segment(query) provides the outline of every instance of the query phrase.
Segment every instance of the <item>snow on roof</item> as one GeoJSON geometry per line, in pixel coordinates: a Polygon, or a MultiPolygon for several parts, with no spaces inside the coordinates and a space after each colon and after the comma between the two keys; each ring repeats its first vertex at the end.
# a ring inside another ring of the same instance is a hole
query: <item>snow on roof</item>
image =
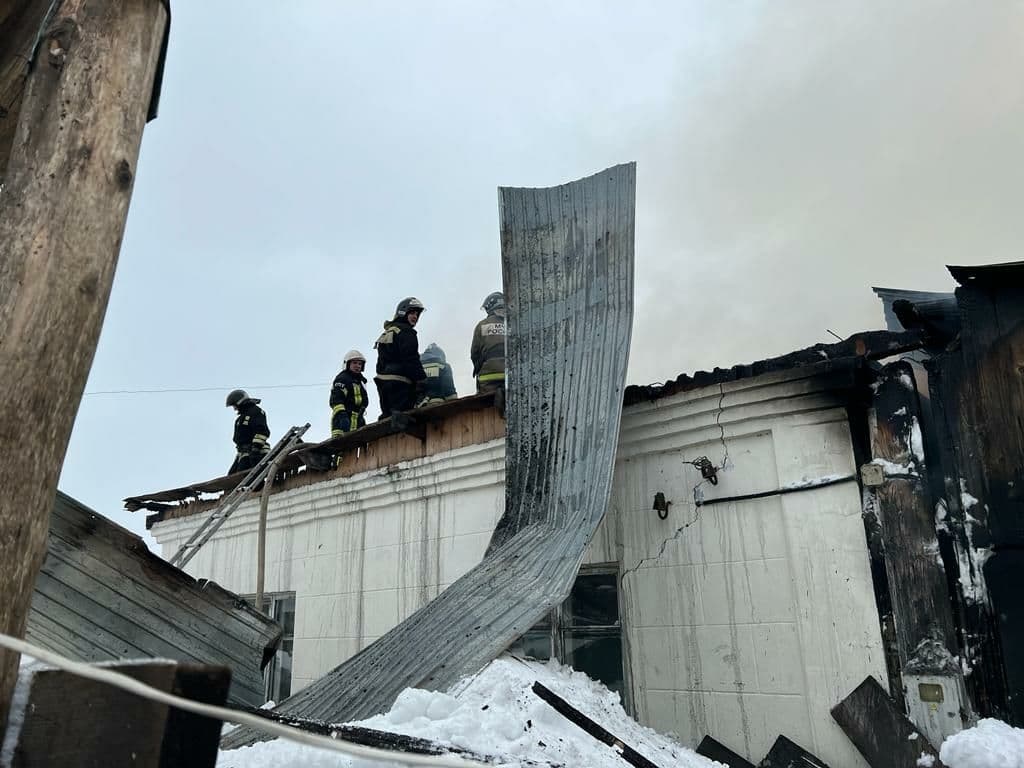
{"type": "MultiPolygon", "coordinates": [[[[508,767],[561,765],[594,768],[621,768],[624,764],[618,752],[600,742],[563,717],[531,691],[534,681],[539,681],[659,766],[678,768],[713,768],[721,765],[634,721],[622,708],[618,695],[584,674],[553,662],[528,662],[506,655],[490,663],[482,671],[455,684],[447,693],[410,688],[401,693],[389,712],[352,724],[417,737],[496,758],[494,764],[508,767]]],[[[219,754],[218,768],[338,768],[352,765],[333,754],[278,739],[219,754]]]]}

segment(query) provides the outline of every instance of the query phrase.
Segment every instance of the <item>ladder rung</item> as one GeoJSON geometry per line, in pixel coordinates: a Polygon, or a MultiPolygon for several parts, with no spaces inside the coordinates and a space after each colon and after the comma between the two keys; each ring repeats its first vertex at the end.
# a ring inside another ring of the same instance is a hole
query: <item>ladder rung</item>
{"type": "Polygon", "coordinates": [[[234,489],[222,498],[221,502],[209,517],[177,551],[169,562],[179,568],[184,566],[201,546],[212,537],[222,523],[235,509],[246,495],[258,484],[263,482],[271,467],[280,455],[290,449],[310,427],[309,423],[302,427],[293,426],[260,460],[234,489]]]}

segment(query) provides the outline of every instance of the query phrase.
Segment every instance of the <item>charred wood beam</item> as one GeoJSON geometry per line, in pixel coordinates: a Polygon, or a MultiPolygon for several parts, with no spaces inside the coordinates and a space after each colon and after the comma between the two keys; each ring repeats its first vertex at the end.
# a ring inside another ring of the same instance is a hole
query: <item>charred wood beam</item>
{"type": "Polygon", "coordinates": [[[709,735],[705,735],[695,751],[700,755],[704,756],[723,764],[729,768],[755,768],[754,765],[709,735]]]}
{"type": "Polygon", "coordinates": [[[535,694],[568,720],[599,741],[607,745],[620,754],[624,761],[637,768],[659,768],[655,763],[616,736],[561,697],[556,694],[538,681],[533,684],[532,689],[535,694]]]}
{"type": "Polygon", "coordinates": [[[631,386],[626,388],[624,403],[629,405],[726,382],[750,378],[768,373],[821,364],[828,361],[838,362],[856,359],[867,360],[882,359],[922,348],[924,343],[921,332],[867,331],[855,334],[844,340],[833,344],[818,344],[781,356],[758,361],[747,365],[737,365],[727,369],[717,368],[710,372],[700,371],[692,375],[683,374],[663,385],[631,386]]]}
{"type": "MultiPolygon", "coordinates": [[[[146,699],[99,681],[83,678],[59,669],[29,670],[22,682],[25,692],[22,726],[9,745],[12,768],[32,768],[36,766],[106,766],[129,765],[141,768],[214,768],[222,722],[196,715],[146,699]]],[[[177,665],[169,661],[115,662],[112,669],[163,692],[174,693],[196,701],[219,705],[225,702],[230,681],[228,668],[199,665],[177,665]]]]}
{"type": "Polygon", "coordinates": [[[873,677],[868,677],[850,694],[831,710],[832,717],[836,721],[872,768],[918,768],[920,757],[931,757],[933,762],[927,763],[935,768],[942,768],[938,752],[873,677]]]}

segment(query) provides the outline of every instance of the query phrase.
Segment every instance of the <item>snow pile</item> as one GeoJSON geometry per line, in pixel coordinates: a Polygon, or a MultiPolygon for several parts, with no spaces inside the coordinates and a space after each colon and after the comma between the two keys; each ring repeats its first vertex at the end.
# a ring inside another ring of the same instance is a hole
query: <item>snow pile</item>
{"type": "Polygon", "coordinates": [[[940,760],[949,768],[1024,768],[1024,729],[1014,728],[996,719],[981,719],[976,727],[962,731],[947,738],[942,745],[940,752],[940,760]]]}
{"type": "MultiPolygon", "coordinates": [[[[595,768],[623,768],[621,755],[564,718],[530,690],[537,680],[659,766],[686,768],[713,768],[720,765],[635,722],[623,711],[618,695],[581,673],[554,663],[525,662],[506,656],[489,664],[481,672],[458,683],[447,693],[408,689],[401,693],[390,711],[352,725],[414,736],[497,758],[495,765],[511,767],[557,764],[595,768]]],[[[219,754],[218,768],[318,768],[362,767],[371,765],[280,740],[219,754]]]]}

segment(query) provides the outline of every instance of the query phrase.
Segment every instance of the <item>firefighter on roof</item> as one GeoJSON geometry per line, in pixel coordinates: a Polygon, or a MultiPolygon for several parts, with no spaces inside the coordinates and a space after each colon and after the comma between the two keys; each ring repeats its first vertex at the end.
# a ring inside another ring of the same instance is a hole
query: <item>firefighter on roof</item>
{"type": "Polygon", "coordinates": [[[387,418],[395,412],[411,410],[416,404],[418,393],[423,392],[426,375],[419,358],[418,341],[415,326],[425,308],[422,302],[414,297],[409,297],[398,303],[393,319],[384,323],[384,331],[374,345],[378,353],[375,381],[380,398],[381,418],[387,418]]]}
{"type": "Polygon", "coordinates": [[[236,389],[229,393],[226,399],[226,407],[234,407],[237,413],[234,427],[233,440],[236,447],[236,457],[227,474],[249,470],[257,464],[270,449],[268,442],[270,433],[265,412],[259,406],[260,400],[250,397],[244,390],[236,389]]]}
{"type": "Polygon", "coordinates": [[[334,380],[330,395],[331,417],[331,437],[337,437],[366,425],[364,415],[368,402],[366,385],[366,379],[363,374],[366,361],[365,355],[357,350],[350,350],[343,358],[344,369],[339,373],[334,380]]]}
{"type": "Polygon", "coordinates": [[[420,357],[426,377],[425,384],[424,398],[418,405],[427,405],[458,398],[454,382],[452,366],[447,363],[444,351],[436,343],[431,343],[420,357]]]}
{"type": "Polygon", "coordinates": [[[476,325],[473,335],[471,350],[473,373],[477,381],[477,393],[493,391],[504,392],[505,381],[506,308],[503,293],[493,292],[486,297],[481,308],[488,315],[476,325]]]}

